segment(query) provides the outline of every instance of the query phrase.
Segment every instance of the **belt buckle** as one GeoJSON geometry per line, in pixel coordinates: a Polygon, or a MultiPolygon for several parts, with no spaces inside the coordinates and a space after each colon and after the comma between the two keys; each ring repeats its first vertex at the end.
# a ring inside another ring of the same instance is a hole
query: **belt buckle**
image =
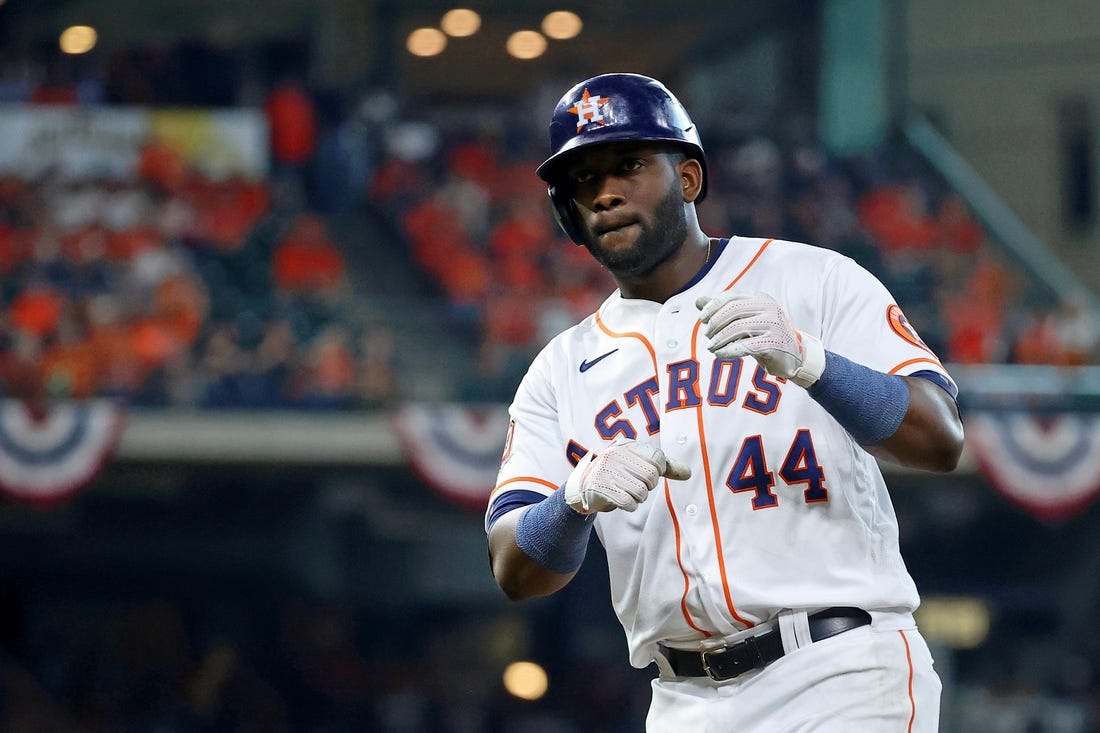
{"type": "Polygon", "coordinates": [[[709,679],[718,682],[726,681],[736,677],[745,672],[765,666],[764,659],[755,637],[750,637],[732,646],[722,647],[700,652],[703,669],[709,679]],[[744,663],[738,663],[739,659],[732,659],[732,668],[723,668],[722,660],[716,660],[716,664],[712,665],[709,655],[718,654],[745,647],[749,652],[749,656],[744,663]]]}

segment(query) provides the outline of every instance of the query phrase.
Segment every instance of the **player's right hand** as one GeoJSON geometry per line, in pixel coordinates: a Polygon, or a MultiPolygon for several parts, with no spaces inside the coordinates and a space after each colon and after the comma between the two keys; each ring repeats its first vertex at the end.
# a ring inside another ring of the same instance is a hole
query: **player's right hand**
{"type": "Polygon", "coordinates": [[[680,481],[691,477],[690,468],[668,457],[659,449],[649,444],[630,440],[615,441],[603,452],[598,455],[590,452],[578,462],[564,486],[565,500],[575,511],[583,514],[620,509],[633,512],[655,487],[661,476],[680,481]]]}

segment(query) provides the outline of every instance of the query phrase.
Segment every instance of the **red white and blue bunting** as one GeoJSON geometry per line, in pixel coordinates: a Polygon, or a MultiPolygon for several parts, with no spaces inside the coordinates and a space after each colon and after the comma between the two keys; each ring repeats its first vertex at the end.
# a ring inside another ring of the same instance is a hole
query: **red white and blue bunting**
{"type": "MultiPolygon", "coordinates": [[[[1089,507],[1100,494],[1100,414],[1072,413],[1041,415],[1012,412],[971,412],[966,419],[968,450],[988,481],[1011,502],[1040,519],[1054,521],[1067,519],[1089,507]]],[[[34,503],[54,503],[70,496],[91,481],[116,448],[126,418],[123,406],[113,400],[61,403],[37,412],[17,400],[0,400],[0,491],[11,498],[34,503]]],[[[508,407],[498,405],[410,404],[393,411],[392,417],[401,448],[413,469],[440,497],[476,511],[483,510],[495,481],[508,429],[508,407]]]]}
{"type": "MultiPolygon", "coordinates": [[[[1100,494],[1100,415],[1077,413],[1042,415],[998,411],[971,413],[966,420],[967,445],[986,479],[1011,502],[1040,519],[1052,521],[1066,519],[1088,507],[1100,494]]],[[[507,408],[502,406],[433,405],[415,404],[398,409],[394,415],[396,430],[405,453],[414,471],[439,495],[469,508],[483,510],[497,473],[508,426],[507,408]]]]}
{"type": "Polygon", "coordinates": [[[1008,499],[1030,513],[1044,520],[1065,519],[1081,511],[1093,502],[1100,491],[1100,415],[1081,413],[1042,415],[1011,412],[972,413],[965,422],[967,440],[984,475],[1008,499]]]}
{"type": "Polygon", "coordinates": [[[396,431],[413,470],[434,490],[442,496],[470,509],[484,511],[498,472],[509,422],[507,406],[476,406],[449,404],[413,404],[398,409],[394,415],[396,431]]]}
{"type": "Polygon", "coordinates": [[[61,403],[34,411],[24,401],[0,399],[0,490],[12,498],[33,503],[53,503],[68,497],[88,483],[111,455],[119,439],[124,422],[124,410],[118,402],[108,399],[61,403]]]}

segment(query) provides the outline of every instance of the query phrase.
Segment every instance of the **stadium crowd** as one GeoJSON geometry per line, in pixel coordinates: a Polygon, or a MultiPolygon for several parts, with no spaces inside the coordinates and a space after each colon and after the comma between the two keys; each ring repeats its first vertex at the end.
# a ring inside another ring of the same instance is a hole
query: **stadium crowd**
{"type": "MultiPolygon", "coordinates": [[[[958,195],[941,184],[910,155],[895,149],[853,159],[833,159],[812,143],[785,147],[762,135],[707,144],[712,186],[699,210],[705,231],[780,238],[813,243],[849,254],[883,280],[931,348],[947,361],[957,363],[1035,363],[1069,365],[1096,363],[1100,352],[1100,327],[1082,302],[1046,298],[991,240],[958,195]]],[[[398,216],[415,260],[458,307],[474,311],[480,323],[483,353],[506,374],[509,364],[524,364],[555,332],[592,312],[610,290],[609,281],[588,256],[563,237],[551,219],[544,189],[532,171],[541,159],[527,150],[511,151],[494,136],[458,134],[433,157],[419,162],[394,155],[381,160],[370,194],[398,216]]]]}
{"type": "Polygon", "coordinates": [[[178,154],[165,146],[148,145],[133,181],[67,180],[53,173],[31,181],[8,175],[0,184],[0,381],[5,395],[25,399],[109,396],[148,406],[341,408],[375,406],[392,396],[392,344],[383,325],[370,321],[348,283],[345,258],[321,216],[309,211],[281,211],[274,207],[271,183],[241,179],[212,180],[181,165],[178,154]]]}
{"type": "MultiPolygon", "coordinates": [[[[366,310],[347,264],[348,248],[366,247],[385,257],[393,244],[333,237],[331,218],[353,207],[367,207],[390,219],[402,236],[406,257],[427,276],[450,319],[471,332],[472,377],[451,388],[456,400],[503,399],[509,389],[485,390],[486,385],[514,385],[532,356],[552,335],[596,309],[611,282],[586,253],[568,243],[552,221],[544,189],[533,173],[543,141],[536,128],[518,134],[490,113],[469,116],[482,124],[473,128],[402,119],[393,98],[356,105],[327,105],[291,78],[272,84],[264,108],[270,124],[272,171],[268,180],[214,180],[186,167],[172,148],[150,143],[132,180],[68,180],[53,171],[29,180],[9,174],[0,181],[0,388],[5,396],[49,398],[115,396],[148,406],[358,408],[391,404],[400,396],[400,362],[390,325],[366,310]],[[384,109],[389,117],[372,127],[361,111],[384,109]],[[329,107],[353,111],[336,117],[329,107]],[[288,186],[302,195],[281,195],[288,186]]],[[[986,234],[958,195],[941,184],[910,155],[896,149],[853,159],[834,159],[811,143],[783,145],[760,134],[707,142],[712,184],[699,213],[707,231],[806,241],[845,252],[879,275],[933,350],[954,363],[1098,363],[1100,328],[1082,303],[1044,298],[986,234]]],[[[29,92],[28,100],[80,104],[79,84],[69,94],[29,92]]]]}

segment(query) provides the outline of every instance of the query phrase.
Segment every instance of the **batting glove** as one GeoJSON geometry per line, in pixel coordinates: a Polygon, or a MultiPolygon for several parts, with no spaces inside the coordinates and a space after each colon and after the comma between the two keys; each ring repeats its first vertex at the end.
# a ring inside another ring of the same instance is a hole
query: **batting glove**
{"type": "Polygon", "coordinates": [[[807,389],[818,380],[825,367],[825,349],[820,340],[796,329],[775,299],[764,293],[740,294],[726,291],[713,298],[704,296],[697,299],[695,306],[701,310],[700,320],[706,326],[705,334],[710,341],[707,348],[719,358],[728,359],[751,356],[772,375],[788,379],[807,389]]]}
{"type": "Polygon", "coordinates": [[[692,475],[688,467],[668,457],[659,449],[649,444],[630,440],[613,442],[604,452],[597,455],[590,452],[580,460],[570,475],[564,487],[566,503],[576,511],[583,514],[621,509],[632,513],[656,486],[661,476],[682,481],[692,475]]]}

